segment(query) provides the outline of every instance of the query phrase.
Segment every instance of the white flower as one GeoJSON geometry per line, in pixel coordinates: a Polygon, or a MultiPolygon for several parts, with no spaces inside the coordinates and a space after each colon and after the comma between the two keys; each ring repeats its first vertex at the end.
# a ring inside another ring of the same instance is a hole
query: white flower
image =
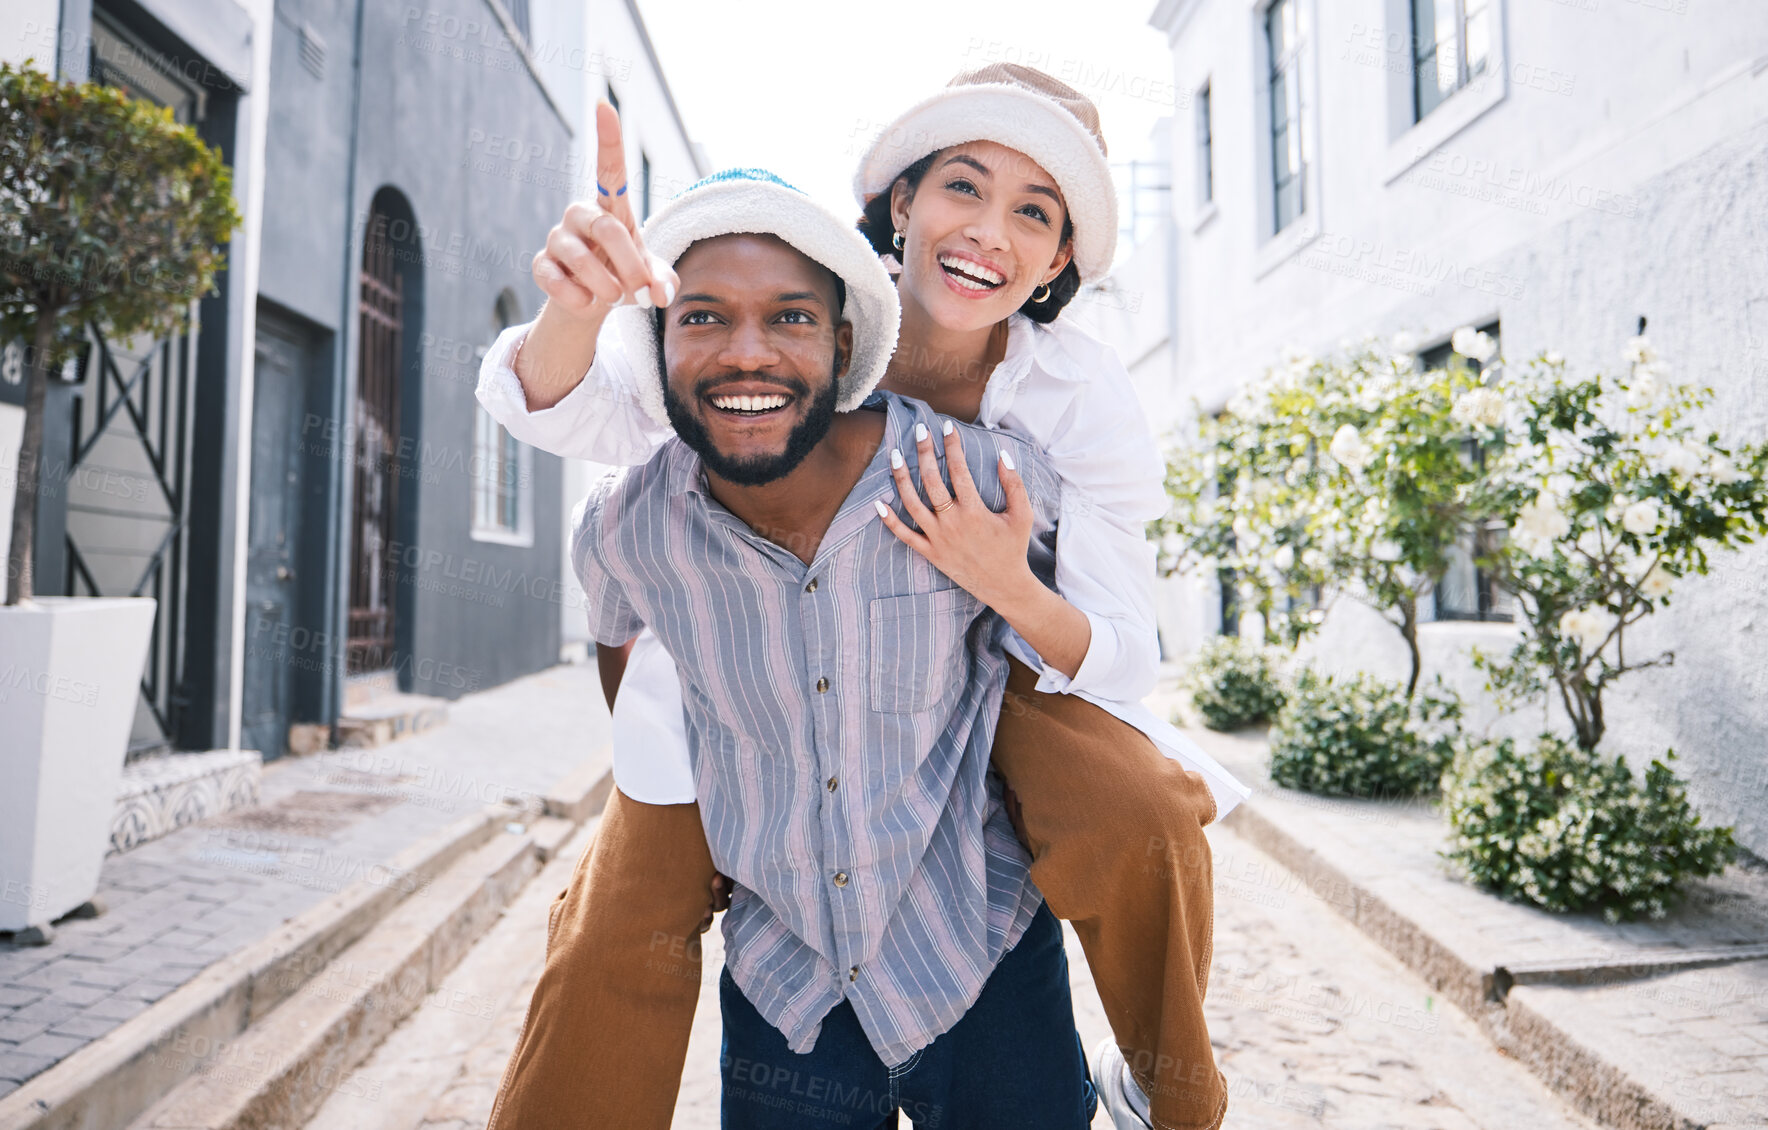
{"type": "Polygon", "coordinates": [[[1160,550],[1164,555],[1175,559],[1182,556],[1186,547],[1186,541],[1176,533],[1168,533],[1161,539],[1160,550]]]}
{"type": "Polygon", "coordinates": [[[1312,571],[1319,572],[1324,570],[1327,564],[1327,556],[1318,549],[1311,548],[1304,551],[1301,558],[1303,566],[1312,571]]]}
{"type": "Polygon", "coordinates": [[[1569,611],[1562,616],[1559,622],[1559,631],[1565,637],[1577,640],[1584,650],[1594,651],[1605,641],[1616,622],[1616,617],[1605,609],[1597,606],[1587,606],[1580,609],[1569,611]]]}
{"type": "Polygon", "coordinates": [[[1282,545],[1273,556],[1273,563],[1278,570],[1287,571],[1294,565],[1296,556],[1293,547],[1288,545],[1282,545]]]}
{"type": "Polygon", "coordinates": [[[1495,427],[1503,421],[1506,404],[1497,389],[1481,387],[1471,390],[1457,397],[1451,409],[1451,418],[1460,424],[1477,427],[1495,427]]]}
{"type": "Polygon", "coordinates": [[[1556,500],[1545,492],[1523,506],[1511,531],[1511,541],[1522,551],[1536,557],[1545,557],[1552,551],[1555,542],[1570,532],[1571,522],[1561,511],[1556,500]]]}
{"type": "Polygon", "coordinates": [[[1670,593],[1673,577],[1659,565],[1654,565],[1638,584],[1639,592],[1650,599],[1661,599],[1670,593]]]}
{"type": "Polygon", "coordinates": [[[1706,464],[1702,454],[1684,445],[1679,445],[1662,453],[1657,460],[1657,464],[1665,471],[1686,479],[1691,479],[1702,471],[1706,464]]]}
{"type": "Polygon", "coordinates": [[[1641,364],[1636,366],[1627,389],[1627,399],[1629,404],[1636,407],[1647,407],[1656,400],[1664,388],[1663,374],[1658,366],[1651,364],[1641,364]]]}
{"type": "Polygon", "coordinates": [[[1308,350],[1292,343],[1281,350],[1281,358],[1284,365],[1296,372],[1304,371],[1312,365],[1314,360],[1313,356],[1308,350]]]}
{"type": "Polygon", "coordinates": [[[1655,500],[1645,499],[1627,505],[1621,515],[1621,523],[1624,529],[1637,535],[1646,536],[1656,532],[1660,523],[1660,516],[1658,504],[1655,500]]]}
{"type": "Polygon", "coordinates": [[[1711,476],[1715,483],[1724,484],[1736,483],[1745,477],[1736,467],[1732,460],[1722,454],[1714,453],[1707,467],[1707,473],[1711,476]]]}
{"type": "Polygon", "coordinates": [[[1557,472],[1548,476],[1543,483],[1543,491],[1558,503],[1562,503],[1569,500],[1576,486],[1575,480],[1568,474],[1561,472],[1557,472]]]}
{"type": "Polygon", "coordinates": [[[1404,356],[1416,353],[1418,345],[1415,335],[1407,331],[1400,331],[1391,336],[1391,349],[1394,354],[1404,356]]]}
{"type": "Polygon", "coordinates": [[[1624,347],[1623,356],[1631,365],[1653,365],[1657,360],[1659,355],[1646,336],[1640,335],[1629,339],[1624,347]]]}
{"type": "Polygon", "coordinates": [[[1375,541],[1371,547],[1370,553],[1376,560],[1389,563],[1398,561],[1402,554],[1402,549],[1396,542],[1386,539],[1375,541]]]}
{"type": "Polygon", "coordinates": [[[1543,360],[1548,366],[1557,367],[1563,366],[1565,362],[1564,355],[1557,351],[1549,351],[1544,354],[1543,360]]]}
{"type": "Polygon", "coordinates": [[[1483,364],[1493,356],[1497,349],[1496,343],[1491,336],[1468,326],[1463,326],[1454,331],[1451,338],[1451,348],[1456,353],[1483,364]]]}
{"type": "Polygon", "coordinates": [[[1372,456],[1372,452],[1354,425],[1344,424],[1337,430],[1329,446],[1329,452],[1333,458],[1346,468],[1354,473],[1364,469],[1372,456]]]}

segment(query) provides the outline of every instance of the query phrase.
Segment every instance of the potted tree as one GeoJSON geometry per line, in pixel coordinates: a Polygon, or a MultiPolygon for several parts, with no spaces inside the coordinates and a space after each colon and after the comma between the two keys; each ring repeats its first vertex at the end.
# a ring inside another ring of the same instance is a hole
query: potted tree
{"type": "Polygon", "coordinates": [[[117,337],[175,332],[186,323],[195,300],[210,291],[231,232],[239,223],[225,162],[167,111],[102,85],[58,83],[26,65],[0,65],[0,339],[28,342],[25,420],[17,460],[4,606],[0,611],[0,841],[0,928],[20,940],[47,940],[49,922],[88,901],[95,892],[155,609],[152,599],[36,598],[32,566],[47,381],[84,340],[88,325],[117,337]]]}

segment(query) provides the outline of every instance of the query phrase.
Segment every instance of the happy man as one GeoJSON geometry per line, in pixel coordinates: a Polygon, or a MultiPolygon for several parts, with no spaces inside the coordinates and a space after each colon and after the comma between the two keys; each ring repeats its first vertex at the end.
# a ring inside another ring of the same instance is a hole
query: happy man
{"type": "MultiPolygon", "coordinates": [[[[1033,883],[988,762],[1007,671],[997,617],[893,534],[880,516],[897,498],[891,471],[924,428],[943,435],[952,502],[1004,510],[1001,536],[1030,539],[1034,568],[1050,583],[1060,483],[1037,450],[1006,433],[946,421],[921,403],[872,392],[895,344],[895,292],[875,256],[851,228],[769,174],[741,170],[702,181],[646,224],[646,243],[679,277],[680,293],[665,310],[624,307],[614,314],[632,352],[659,375],[637,394],[677,434],[647,464],[604,478],[581,506],[571,549],[597,644],[618,648],[650,626],[679,668],[710,881],[714,867],[736,882],[725,924],[723,1126],[887,1125],[899,1109],[923,1126],[1084,1128],[1094,1105],[1073,1023],[1061,931],[1033,883]]],[[[617,935],[618,924],[562,921],[554,929],[604,930],[617,935]]]]}

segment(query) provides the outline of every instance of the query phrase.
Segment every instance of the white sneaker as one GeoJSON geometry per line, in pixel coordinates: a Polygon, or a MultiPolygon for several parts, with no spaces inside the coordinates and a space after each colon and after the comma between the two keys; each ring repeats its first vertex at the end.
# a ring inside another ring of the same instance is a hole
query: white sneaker
{"type": "Polygon", "coordinates": [[[1130,1073],[1120,1050],[1113,1039],[1107,1038],[1097,1045],[1093,1053],[1090,1066],[1094,1085],[1117,1130],[1153,1130],[1147,1114],[1147,1100],[1130,1073]]]}

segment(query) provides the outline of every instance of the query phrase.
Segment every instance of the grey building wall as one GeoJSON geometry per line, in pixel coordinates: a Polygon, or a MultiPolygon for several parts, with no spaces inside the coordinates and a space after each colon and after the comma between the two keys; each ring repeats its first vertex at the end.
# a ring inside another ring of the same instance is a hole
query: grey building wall
{"type": "MultiPolygon", "coordinates": [[[[324,520],[306,523],[301,617],[309,629],[329,632],[331,663],[298,695],[308,718],[334,711],[351,551],[350,411],[357,378],[357,295],[365,223],[377,191],[393,188],[410,204],[416,235],[401,250],[421,292],[421,320],[408,316],[403,396],[406,462],[400,488],[404,522],[395,533],[394,574],[400,586],[400,684],[405,690],[451,697],[545,667],[558,658],[561,531],[556,522],[534,521],[529,546],[474,540],[470,528],[477,348],[489,342],[498,295],[511,290],[524,320],[539,305],[527,263],[568,199],[560,188],[471,169],[468,149],[482,133],[515,134],[565,153],[571,134],[511,43],[490,0],[447,0],[421,7],[342,0],[279,0],[271,73],[272,97],[260,296],[310,326],[322,346],[316,379],[323,387],[302,414],[300,441],[312,455],[303,472],[325,482],[317,506],[324,520]]],[[[534,452],[526,488],[535,515],[557,514],[561,505],[559,460],[534,452]]]]}

